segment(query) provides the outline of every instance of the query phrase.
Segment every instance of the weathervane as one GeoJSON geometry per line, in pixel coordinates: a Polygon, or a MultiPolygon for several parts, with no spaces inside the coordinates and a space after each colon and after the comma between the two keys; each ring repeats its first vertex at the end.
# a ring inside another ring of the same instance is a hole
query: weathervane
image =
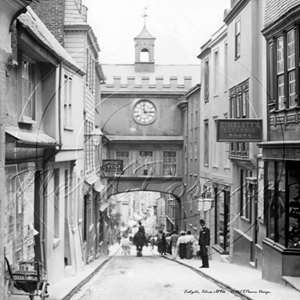
{"type": "Polygon", "coordinates": [[[145,7],[145,10],[143,15],[142,16],[144,19],[144,24],[146,24],[146,18],[150,16],[147,14],[147,7],[145,7]]]}

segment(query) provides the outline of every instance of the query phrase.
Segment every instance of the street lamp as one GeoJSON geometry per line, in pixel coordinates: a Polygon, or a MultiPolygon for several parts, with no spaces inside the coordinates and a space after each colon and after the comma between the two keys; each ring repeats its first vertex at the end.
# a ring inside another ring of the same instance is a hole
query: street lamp
{"type": "Polygon", "coordinates": [[[102,138],[104,134],[103,133],[97,124],[95,127],[89,134],[85,134],[86,139],[85,139],[84,143],[88,140],[92,138],[93,144],[96,147],[100,145],[101,141],[102,138]]]}
{"type": "Polygon", "coordinates": [[[87,135],[91,138],[92,138],[93,143],[96,147],[100,145],[102,136],[103,136],[103,132],[101,130],[98,125],[95,125],[95,127],[90,134],[87,135]]]}

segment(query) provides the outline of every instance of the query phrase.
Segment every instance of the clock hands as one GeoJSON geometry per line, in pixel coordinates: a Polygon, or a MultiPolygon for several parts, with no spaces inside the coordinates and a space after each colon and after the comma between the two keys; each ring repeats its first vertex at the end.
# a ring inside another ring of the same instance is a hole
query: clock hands
{"type": "Polygon", "coordinates": [[[155,113],[155,110],[151,110],[153,109],[151,107],[150,110],[146,110],[146,106],[144,103],[142,109],[144,114],[148,115],[150,113],[155,113]]]}

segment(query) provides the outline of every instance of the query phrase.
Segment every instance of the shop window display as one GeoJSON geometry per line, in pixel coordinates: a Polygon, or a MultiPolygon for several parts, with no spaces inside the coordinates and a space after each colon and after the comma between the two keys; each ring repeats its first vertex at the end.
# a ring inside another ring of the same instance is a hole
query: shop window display
{"type": "Polygon", "coordinates": [[[282,245],[288,248],[300,248],[300,170],[300,162],[275,162],[269,161],[266,166],[268,169],[268,175],[266,183],[266,201],[268,206],[267,213],[267,221],[268,237],[282,245]]]}
{"type": "Polygon", "coordinates": [[[289,218],[288,239],[288,247],[291,248],[300,248],[300,182],[296,182],[289,185],[289,218]]]}

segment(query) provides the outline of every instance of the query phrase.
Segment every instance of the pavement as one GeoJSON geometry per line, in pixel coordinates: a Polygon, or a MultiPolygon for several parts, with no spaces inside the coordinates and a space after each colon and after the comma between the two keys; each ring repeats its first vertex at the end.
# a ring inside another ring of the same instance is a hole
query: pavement
{"type": "MultiPolygon", "coordinates": [[[[187,266],[201,275],[214,282],[223,289],[229,290],[245,299],[254,300],[270,299],[275,300],[285,300],[300,299],[300,292],[295,288],[270,282],[262,279],[261,271],[250,267],[249,268],[237,265],[227,262],[209,261],[209,268],[199,268],[202,264],[202,260],[190,259],[180,259],[178,256],[176,260],[172,259],[171,255],[163,255],[164,258],[172,260],[177,263],[187,266]]],[[[156,246],[152,251],[154,255],[160,255],[157,251],[156,246]]],[[[298,277],[299,284],[300,287],[300,280],[298,277]]]]}
{"type": "MultiPolygon", "coordinates": [[[[99,272],[106,263],[117,253],[121,246],[119,244],[115,244],[109,247],[109,256],[101,256],[89,264],[84,266],[84,270],[75,276],[67,277],[60,281],[54,284],[50,284],[48,287],[48,291],[49,297],[45,299],[52,300],[65,300],[70,299],[70,296],[80,290],[95,274],[99,272]]],[[[19,300],[28,299],[28,297],[22,296],[11,295],[8,300],[19,300]]],[[[35,297],[35,299],[39,299],[39,297],[35,297]]]]}
{"type": "MultiPolygon", "coordinates": [[[[260,300],[264,299],[281,300],[286,300],[300,299],[300,291],[294,288],[266,281],[261,278],[261,271],[256,269],[239,266],[228,262],[209,261],[210,268],[199,268],[202,264],[201,260],[189,259],[180,259],[178,256],[176,260],[172,259],[171,255],[167,254],[162,256],[162,258],[171,260],[177,263],[188,267],[202,276],[215,283],[223,290],[229,290],[247,300],[260,300]]],[[[54,284],[49,285],[48,289],[49,295],[49,300],[65,300],[70,299],[71,295],[79,291],[83,290],[88,283],[94,276],[98,272],[103,269],[106,264],[119,250],[121,246],[117,243],[109,247],[109,255],[100,257],[91,263],[85,266],[84,270],[76,276],[68,277],[61,281],[54,284]]],[[[152,251],[150,245],[147,249],[151,250],[153,255],[161,256],[157,251],[156,246],[152,251]]],[[[24,299],[24,296],[11,296],[9,300],[19,300],[24,299]]]]}
{"type": "Polygon", "coordinates": [[[95,274],[99,272],[102,267],[116,254],[121,247],[118,243],[117,243],[109,247],[109,256],[100,256],[100,257],[84,267],[84,270],[77,275],[76,276],[68,277],[63,280],[62,281],[49,286],[48,290],[49,296],[48,300],[65,300],[69,299],[71,295],[80,290],[95,274]]]}

